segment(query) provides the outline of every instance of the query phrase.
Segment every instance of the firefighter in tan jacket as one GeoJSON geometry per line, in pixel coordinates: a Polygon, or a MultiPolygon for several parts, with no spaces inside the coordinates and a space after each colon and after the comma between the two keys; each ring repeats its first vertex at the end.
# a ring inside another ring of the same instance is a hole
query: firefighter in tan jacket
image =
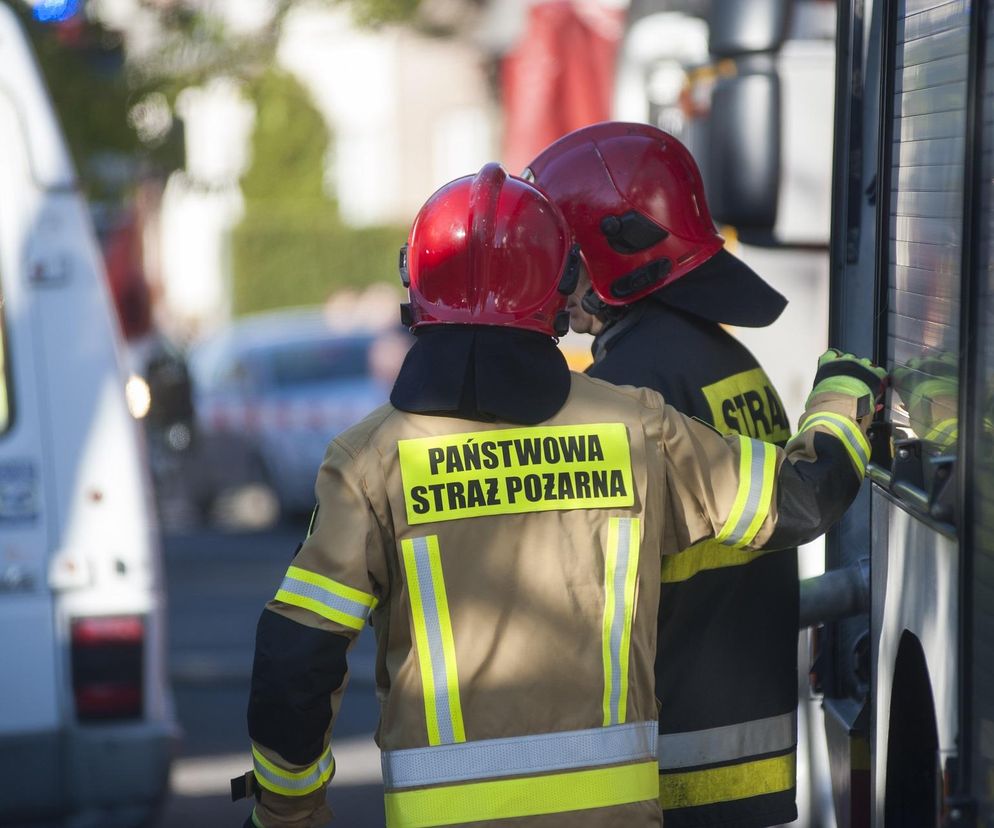
{"type": "Polygon", "coordinates": [[[449,825],[626,828],[660,825],[653,670],[660,559],[710,537],[738,550],[789,546],[810,540],[840,516],[858,489],[869,454],[865,434],[882,371],[845,355],[827,354],[799,431],[786,447],[719,433],[674,411],[655,391],[619,387],[569,372],[553,338],[566,330],[565,302],[577,279],[577,254],[560,210],[537,188],[489,164],[477,174],[448,184],[431,197],[415,220],[400,266],[411,297],[404,314],[418,336],[393,390],[391,402],[333,440],[318,474],[313,526],[259,622],[248,719],[255,768],[232,786],[258,800],[247,825],[311,827],[331,820],[324,789],[334,773],[331,733],[346,681],[346,651],[367,622],[377,637],[376,679],[383,709],[376,739],[381,749],[387,826],[405,828],[449,825]]]}

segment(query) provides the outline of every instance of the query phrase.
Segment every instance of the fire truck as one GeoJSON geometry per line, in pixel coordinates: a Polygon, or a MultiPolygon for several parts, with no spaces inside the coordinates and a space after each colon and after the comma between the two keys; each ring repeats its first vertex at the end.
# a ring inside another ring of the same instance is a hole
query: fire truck
{"type": "Polygon", "coordinates": [[[864,557],[870,562],[870,616],[827,626],[814,676],[824,695],[839,825],[994,826],[994,382],[994,246],[994,19],[989,1],[893,0],[867,3],[851,0],[838,6],[829,339],[845,349],[872,354],[890,370],[893,382],[873,436],[873,463],[858,505],[828,540],[827,564],[842,568],[864,557]]]}
{"type": "MultiPolygon", "coordinates": [[[[872,432],[873,461],[857,502],[825,542],[826,588],[804,614],[817,622],[810,684],[822,701],[836,823],[848,826],[994,826],[994,237],[994,4],[980,0],[714,0],[710,2],[635,2],[619,69],[618,102],[642,108],[618,115],[652,122],[683,137],[701,163],[714,216],[745,244],[741,254],[763,256],[759,272],[776,275],[805,254],[826,267],[778,284],[794,303],[812,291],[811,333],[789,332],[790,352],[822,341],[886,364],[893,380],[872,432]],[[829,226],[808,222],[814,232],[799,232],[800,212],[816,218],[823,209],[829,226]],[[818,308],[826,301],[827,329],[819,330],[818,308]],[[819,148],[830,145],[830,163],[819,148]],[[822,24],[831,19],[830,41],[822,24]]],[[[780,346],[780,358],[760,355],[773,371],[784,361],[784,333],[774,325],[752,349],[780,346]]]]}

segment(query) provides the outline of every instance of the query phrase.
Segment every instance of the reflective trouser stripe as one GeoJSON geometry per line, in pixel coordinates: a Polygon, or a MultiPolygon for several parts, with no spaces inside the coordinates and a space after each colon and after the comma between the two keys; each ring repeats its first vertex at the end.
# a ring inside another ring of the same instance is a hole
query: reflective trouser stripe
{"type": "Polygon", "coordinates": [[[788,750],[796,745],[796,717],[794,711],[777,716],[704,730],[658,735],[659,766],[661,771],[723,763],[788,750]]]}
{"type": "Polygon", "coordinates": [[[768,550],[758,550],[746,551],[729,547],[710,539],[701,542],[675,555],[666,555],[662,557],[660,574],[662,583],[676,583],[686,581],[700,572],[744,565],[765,554],[768,550]]]}
{"type": "Polygon", "coordinates": [[[385,793],[386,828],[426,828],[483,821],[524,817],[614,806],[654,799],[659,795],[656,762],[641,763],[540,776],[471,783],[444,787],[385,793]]]}
{"type": "Polygon", "coordinates": [[[725,545],[737,548],[748,546],[755,537],[769,513],[776,467],[776,448],[771,444],[739,435],[740,451],[739,482],[735,500],[728,518],[715,540],[725,545]]]}
{"type": "Polygon", "coordinates": [[[796,784],[795,755],[792,751],[787,755],[709,769],[675,773],[665,773],[659,775],[659,801],[664,810],[699,806],[742,799],[790,790],[796,784]]]}
{"type": "Polygon", "coordinates": [[[854,421],[847,417],[833,412],[816,412],[804,421],[797,435],[799,435],[816,426],[824,427],[841,441],[854,464],[861,478],[865,475],[866,466],[869,461],[870,449],[868,442],[862,431],[854,421]]]}
{"type": "Polygon", "coordinates": [[[403,559],[409,590],[417,651],[422,681],[429,745],[448,744],[465,741],[465,736],[459,691],[454,642],[442,570],[437,535],[402,540],[403,559]]]}
{"type": "Polygon", "coordinates": [[[528,735],[467,742],[451,745],[388,751],[384,751],[381,756],[384,784],[388,789],[420,786],[541,773],[647,760],[656,757],[657,722],[652,721],[583,730],[528,735]]]}
{"type": "Polygon", "coordinates": [[[323,576],[291,565],[274,598],[284,603],[300,607],[347,627],[358,630],[363,628],[370,612],[377,602],[374,596],[323,576]]]}
{"type": "Polygon", "coordinates": [[[252,750],[255,776],[261,786],[276,793],[287,796],[301,796],[318,789],[330,778],[335,768],[330,743],[318,761],[298,771],[291,771],[278,767],[259,752],[253,744],[252,750]]]}
{"type": "Polygon", "coordinates": [[[626,718],[630,644],[639,553],[639,520],[632,518],[609,518],[605,563],[605,604],[602,625],[602,653],[604,672],[603,707],[603,722],[605,726],[624,723],[626,718]]]}

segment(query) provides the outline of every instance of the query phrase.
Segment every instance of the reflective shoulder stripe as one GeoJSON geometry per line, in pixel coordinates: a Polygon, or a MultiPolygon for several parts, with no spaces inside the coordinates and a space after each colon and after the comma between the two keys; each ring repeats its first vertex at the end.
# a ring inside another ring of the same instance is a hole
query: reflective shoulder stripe
{"type": "Polygon", "coordinates": [[[733,762],[767,754],[780,753],[794,747],[797,741],[796,724],[796,714],[792,712],[777,716],[704,730],[658,735],[659,766],[661,771],[733,762]]]}
{"type": "Polygon", "coordinates": [[[416,651],[421,673],[429,745],[449,744],[466,741],[461,706],[454,640],[442,569],[437,535],[403,540],[401,546],[415,632],[416,651]]]}
{"type": "Polygon", "coordinates": [[[663,556],[661,560],[661,583],[674,583],[687,581],[700,572],[744,565],[765,554],[767,550],[755,550],[747,551],[731,548],[710,539],[696,544],[677,554],[663,556]]]}
{"type": "Polygon", "coordinates": [[[656,799],[658,795],[658,776],[655,761],[530,777],[478,782],[424,789],[386,792],[385,803],[387,828],[426,828],[570,812],[587,809],[602,808],[656,799]]]}
{"type": "Polygon", "coordinates": [[[322,787],[333,774],[335,765],[330,743],[322,755],[315,763],[298,771],[291,771],[280,768],[269,760],[253,745],[252,750],[255,777],[261,786],[275,793],[287,796],[302,796],[322,787]]]}
{"type": "Polygon", "coordinates": [[[866,466],[869,461],[870,453],[870,448],[866,438],[856,423],[847,417],[831,412],[816,412],[806,419],[798,432],[798,436],[814,426],[820,426],[827,429],[842,442],[851,458],[861,478],[865,475],[866,466]]]}
{"type": "Polygon", "coordinates": [[[659,801],[664,811],[726,802],[790,790],[796,785],[796,755],[792,752],[786,755],[703,770],[660,774],[659,779],[659,801]]]}
{"type": "Polygon", "coordinates": [[[291,565],[275,597],[282,602],[309,610],[332,621],[360,631],[365,624],[371,610],[377,604],[374,596],[323,576],[291,565]]]}
{"type": "Polygon", "coordinates": [[[381,756],[384,784],[388,789],[414,787],[524,775],[647,760],[656,756],[657,722],[652,721],[582,730],[490,739],[443,746],[386,751],[381,756]]]}
{"type": "Polygon", "coordinates": [[[776,467],[776,448],[771,444],[739,435],[740,447],[739,480],[737,493],[729,517],[715,539],[719,543],[736,548],[748,546],[754,539],[769,513],[776,467]]]}
{"type": "Polygon", "coordinates": [[[627,707],[629,658],[635,590],[639,553],[639,520],[634,518],[609,518],[605,557],[605,601],[602,625],[602,653],[604,672],[603,705],[603,722],[605,726],[625,723],[627,707]]]}
{"type": "Polygon", "coordinates": [[[925,440],[936,444],[942,448],[947,448],[953,445],[958,438],[958,418],[952,417],[941,421],[935,424],[929,432],[924,437],[925,440]]]}

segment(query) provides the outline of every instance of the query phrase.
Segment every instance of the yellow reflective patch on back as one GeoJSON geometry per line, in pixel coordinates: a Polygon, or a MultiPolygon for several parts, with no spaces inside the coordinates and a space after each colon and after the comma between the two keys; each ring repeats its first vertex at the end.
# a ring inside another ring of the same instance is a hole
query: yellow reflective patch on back
{"type": "Polygon", "coordinates": [[[408,525],[414,525],[490,515],[559,510],[629,507],[634,504],[630,449],[626,427],[620,423],[518,428],[462,433],[398,441],[398,447],[408,525]]]}
{"type": "Polygon", "coordinates": [[[723,434],[737,433],[767,442],[778,443],[790,438],[790,426],[783,404],[769,379],[762,368],[756,368],[735,374],[701,389],[711,410],[715,425],[723,434]]]}

